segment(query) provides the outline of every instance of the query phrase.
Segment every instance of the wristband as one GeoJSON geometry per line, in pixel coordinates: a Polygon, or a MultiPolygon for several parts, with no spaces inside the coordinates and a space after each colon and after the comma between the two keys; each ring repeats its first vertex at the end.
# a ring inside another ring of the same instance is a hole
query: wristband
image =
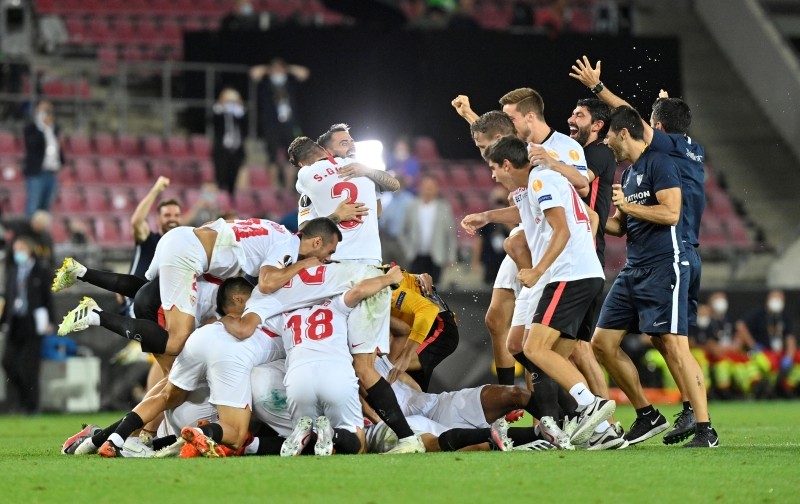
{"type": "Polygon", "coordinates": [[[600,92],[604,89],[604,85],[602,81],[595,86],[596,87],[590,88],[592,93],[596,94],[600,92]]]}

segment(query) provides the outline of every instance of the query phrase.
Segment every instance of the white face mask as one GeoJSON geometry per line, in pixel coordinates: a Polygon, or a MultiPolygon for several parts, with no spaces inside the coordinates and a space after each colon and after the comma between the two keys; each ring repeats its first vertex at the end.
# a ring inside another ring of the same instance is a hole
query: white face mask
{"type": "Polygon", "coordinates": [[[274,74],[270,74],[270,79],[273,85],[277,86],[281,86],[285,84],[287,80],[287,74],[283,73],[278,73],[274,74]]]}
{"type": "Polygon", "coordinates": [[[723,315],[727,312],[728,306],[728,301],[724,298],[715,298],[711,305],[713,311],[719,316],[723,315]]]}
{"type": "Polygon", "coordinates": [[[14,254],[14,260],[17,265],[22,265],[26,263],[29,259],[29,257],[30,257],[28,253],[23,251],[15,251],[14,254]]]}
{"type": "Polygon", "coordinates": [[[784,307],[784,301],[779,298],[770,298],[767,303],[767,307],[770,312],[775,313],[779,313],[783,311],[784,307]]]}
{"type": "Polygon", "coordinates": [[[709,316],[698,316],[697,319],[697,324],[698,328],[702,329],[706,329],[710,324],[711,320],[709,316]]]}

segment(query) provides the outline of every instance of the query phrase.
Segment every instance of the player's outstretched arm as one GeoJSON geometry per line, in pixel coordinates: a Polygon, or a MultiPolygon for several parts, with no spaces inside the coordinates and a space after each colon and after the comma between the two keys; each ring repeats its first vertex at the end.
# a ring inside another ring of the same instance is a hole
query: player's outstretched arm
{"type": "MultiPolygon", "coordinates": [[[[621,106],[625,106],[633,108],[627,101],[613,93],[600,79],[601,67],[601,61],[597,62],[596,67],[593,68],[588,58],[584,55],[581,59],[576,60],[576,64],[571,67],[574,73],[570,73],[569,76],[577,80],[586,86],[602,101],[611,107],[612,109],[621,106]],[[597,92],[594,91],[599,87],[601,89],[597,92]]],[[[642,121],[644,126],[644,139],[648,144],[652,142],[652,129],[649,123],[643,117],[642,121]]],[[[667,93],[662,89],[661,92],[667,93]]]]}
{"type": "Polygon", "coordinates": [[[478,229],[490,223],[507,224],[519,224],[521,221],[519,210],[516,206],[513,206],[501,209],[496,209],[474,214],[470,214],[464,217],[461,222],[462,227],[469,235],[474,235],[478,229]]]}
{"type": "Polygon", "coordinates": [[[398,180],[387,172],[382,170],[378,170],[356,162],[345,165],[339,170],[339,178],[346,180],[357,177],[362,176],[366,177],[373,181],[380,190],[394,192],[400,188],[400,184],[398,180]]]}
{"type": "Polygon", "coordinates": [[[393,266],[386,274],[362,280],[345,293],[343,300],[348,307],[354,307],[361,301],[377,293],[390,285],[397,284],[403,279],[401,270],[399,266],[393,266]]]}
{"type": "Polygon", "coordinates": [[[140,243],[144,242],[150,233],[150,228],[147,219],[149,213],[158,196],[170,185],[170,179],[161,175],[145,197],[140,201],[131,217],[130,223],[135,242],[140,243]]]}
{"type": "Polygon", "coordinates": [[[464,95],[459,95],[454,99],[452,100],[451,104],[459,115],[467,121],[470,125],[479,119],[479,115],[472,110],[471,107],[468,96],[464,95]]]}

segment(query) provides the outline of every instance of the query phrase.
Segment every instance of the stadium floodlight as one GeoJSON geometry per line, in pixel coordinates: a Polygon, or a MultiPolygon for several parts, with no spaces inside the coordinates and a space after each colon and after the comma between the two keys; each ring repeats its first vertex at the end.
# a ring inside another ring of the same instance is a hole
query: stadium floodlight
{"type": "Polygon", "coordinates": [[[385,171],[386,167],[385,163],[383,160],[383,145],[381,141],[377,140],[364,140],[355,142],[356,148],[356,159],[359,161],[372,168],[385,171]]]}

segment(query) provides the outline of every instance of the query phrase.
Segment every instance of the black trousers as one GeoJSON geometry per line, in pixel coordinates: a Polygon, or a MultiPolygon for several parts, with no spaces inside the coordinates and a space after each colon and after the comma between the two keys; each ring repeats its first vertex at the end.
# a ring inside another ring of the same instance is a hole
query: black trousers
{"type": "Polygon", "coordinates": [[[37,334],[33,317],[29,314],[21,317],[15,316],[10,317],[5,351],[3,357],[3,367],[7,376],[10,396],[16,393],[17,401],[12,407],[20,406],[25,413],[34,413],[38,411],[40,390],[39,385],[39,378],[41,362],[41,353],[42,337],[37,334]]]}
{"type": "Polygon", "coordinates": [[[231,150],[220,147],[214,149],[212,156],[214,166],[216,183],[219,189],[226,191],[233,197],[237,178],[244,161],[245,155],[243,149],[231,150]]]}

